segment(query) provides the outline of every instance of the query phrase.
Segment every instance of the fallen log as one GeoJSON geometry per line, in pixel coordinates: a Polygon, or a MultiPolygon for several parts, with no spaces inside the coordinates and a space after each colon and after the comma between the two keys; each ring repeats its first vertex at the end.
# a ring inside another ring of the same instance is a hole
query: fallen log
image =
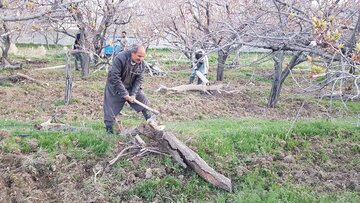
{"type": "Polygon", "coordinates": [[[49,86],[49,84],[38,80],[24,74],[18,73],[17,74],[17,75],[31,81],[43,86],[49,86]]]}
{"type": "Polygon", "coordinates": [[[57,69],[64,68],[67,66],[65,65],[59,65],[57,66],[48,67],[33,69],[36,71],[48,70],[57,69]]]}
{"type": "Polygon", "coordinates": [[[35,128],[39,130],[57,131],[74,131],[79,130],[77,129],[79,128],[75,127],[65,124],[59,123],[55,123],[51,122],[55,119],[52,118],[45,122],[40,124],[35,125],[35,128]]]}
{"type": "Polygon", "coordinates": [[[8,81],[13,83],[17,83],[17,82],[25,80],[29,80],[30,81],[43,86],[49,86],[49,84],[38,80],[26,75],[19,73],[15,74],[17,75],[0,75],[0,83],[2,83],[8,81]]]}
{"type": "Polygon", "coordinates": [[[129,133],[133,135],[141,134],[149,138],[157,141],[164,149],[164,151],[168,152],[179,164],[185,168],[189,167],[195,171],[199,175],[204,179],[215,186],[231,193],[232,189],[231,180],[223,175],[217,172],[212,168],[195,152],[175,137],[173,134],[162,131],[156,130],[149,125],[142,124],[129,133]]]}
{"type": "Polygon", "coordinates": [[[20,69],[22,68],[22,64],[21,63],[19,64],[15,64],[13,65],[8,62],[5,58],[0,58],[0,70],[13,70],[20,69]]]}
{"type": "Polygon", "coordinates": [[[188,91],[200,91],[204,92],[213,91],[221,92],[221,88],[224,86],[222,84],[216,85],[207,85],[209,86],[203,85],[199,85],[190,84],[186,85],[182,85],[170,88],[168,88],[164,86],[160,86],[160,88],[156,90],[157,92],[166,93],[178,93],[188,91]]]}
{"type": "Polygon", "coordinates": [[[150,74],[152,76],[156,75],[159,76],[164,76],[166,74],[162,69],[157,66],[147,62],[145,62],[145,68],[146,66],[145,72],[150,74]]]}
{"type": "Polygon", "coordinates": [[[22,64],[10,65],[11,64],[8,65],[0,66],[0,70],[15,70],[22,69],[22,64]]]}

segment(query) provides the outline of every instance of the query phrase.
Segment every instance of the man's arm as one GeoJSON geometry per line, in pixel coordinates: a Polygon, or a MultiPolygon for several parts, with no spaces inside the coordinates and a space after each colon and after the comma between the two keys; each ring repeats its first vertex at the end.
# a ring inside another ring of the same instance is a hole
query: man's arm
{"type": "Polygon", "coordinates": [[[119,55],[115,57],[113,64],[110,70],[108,75],[110,84],[115,87],[115,93],[118,94],[122,97],[128,96],[129,94],[125,87],[124,86],[121,80],[121,74],[123,70],[125,65],[120,58],[119,55]]]}

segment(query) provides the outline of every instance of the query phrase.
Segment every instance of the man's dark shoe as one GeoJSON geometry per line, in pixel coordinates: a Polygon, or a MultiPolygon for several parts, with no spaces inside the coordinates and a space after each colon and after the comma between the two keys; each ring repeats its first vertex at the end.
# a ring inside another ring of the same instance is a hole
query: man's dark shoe
{"type": "Polygon", "coordinates": [[[107,134],[114,134],[113,127],[111,126],[106,126],[106,130],[107,134]]]}
{"type": "Polygon", "coordinates": [[[189,82],[188,84],[192,84],[195,78],[196,77],[190,77],[189,82]]]}

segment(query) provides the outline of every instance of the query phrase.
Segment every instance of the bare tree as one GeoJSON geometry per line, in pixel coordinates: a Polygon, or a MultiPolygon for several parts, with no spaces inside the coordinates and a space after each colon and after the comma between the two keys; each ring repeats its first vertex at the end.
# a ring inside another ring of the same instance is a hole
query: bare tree
{"type": "MultiPolygon", "coordinates": [[[[47,18],[55,18],[59,16],[70,3],[65,3],[58,1],[25,1],[15,0],[10,2],[6,1],[1,1],[0,11],[3,15],[0,18],[0,46],[2,50],[2,60],[4,64],[8,64],[8,52],[11,42],[11,34],[17,30],[19,26],[11,26],[11,24],[17,23],[17,24],[31,21],[35,21],[47,18]]],[[[79,0],[71,2],[81,2],[79,0]]]]}
{"type": "Polygon", "coordinates": [[[230,31],[226,23],[231,23],[242,24],[236,16],[239,14],[235,11],[239,6],[238,1],[232,0],[220,1],[214,0],[210,1],[188,0],[180,0],[169,2],[158,0],[153,0],[148,6],[148,14],[145,16],[150,19],[150,23],[154,28],[163,38],[167,40],[175,47],[180,50],[189,58],[194,50],[198,48],[206,49],[207,53],[216,52],[218,56],[217,80],[224,80],[224,75],[223,74],[226,60],[232,50],[238,49],[240,45],[234,43],[239,35],[238,33],[230,31]],[[153,11],[157,9],[157,13],[153,11]]]}
{"type": "Polygon", "coordinates": [[[87,77],[89,73],[89,67],[90,57],[93,57],[95,63],[98,62],[100,53],[103,47],[105,38],[108,34],[109,29],[116,30],[118,26],[124,25],[130,22],[132,15],[131,10],[127,7],[128,2],[124,0],[92,0],[88,1],[82,1],[77,3],[73,3],[66,9],[71,18],[65,18],[60,21],[58,20],[52,21],[58,23],[58,31],[66,34],[70,36],[74,36],[74,33],[69,32],[66,27],[61,25],[64,21],[73,23],[78,28],[80,35],[79,45],[83,51],[81,53],[82,61],[81,65],[82,77],[87,77]]]}

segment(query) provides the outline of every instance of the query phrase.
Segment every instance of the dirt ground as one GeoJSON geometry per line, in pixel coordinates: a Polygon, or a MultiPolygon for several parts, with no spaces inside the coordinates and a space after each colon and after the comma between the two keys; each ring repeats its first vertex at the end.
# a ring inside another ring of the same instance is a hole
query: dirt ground
{"type": "MultiPolygon", "coordinates": [[[[157,93],[156,90],[162,85],[169,87],[186,84],[188,80],[188,75],[176,78],[167,76],[159,77],[146,77],[144,82],[143,89],[149,98],[153,108],[158,109],[161,113],[160,120],[166,122],[199,119],[199,118],[240,117],[252,117],[290,119],[295,117],[300,109],[300,117],[310,118],[339,116],[348,114],[344,108],[332,108],[331,112],[328,107],[315,100],[304,100],[297,96],[296,88],[285,86],[281,95],[278,108],[267,108],[266,105],[270,90],[270,84],[266,84],[252,80],[239,78],[222,82],[224,86],[222,93],[214,92],[210,95],[202,92],[191,92],[180,94],[165,94],[157,93]],[[232,93],[225,93],[229,91],[232,93]]],[[[73,82],[74,86],[72,96],[72,103],[68,106],[64,106],[63,103],[65,82],[63,69],[35,71],[37,68],[46,67],[46,63],[40,61],[37,63],[32,61],[28,62],[27,69],[20,71],[23,73],[41,81],[48,83],[51,86],[40,86],[29,81],[22,81],[18,84],[3,86],[0,90],[1,99],[0,104],[0,113],[3,119],[29,121],[42,121],[54,115],[59,118],[63,118],[66,122],[71,122],[79,120],[102,120],[102,113],[103,91],[106,79],[106,73],[103,72],[92,76],[86,80],[81,80],[79,72],[73,73],[73,82]]],[[[125,109],[126,114],[135,115],[129,108],[125,109]]],[[[221,82],[211,82],[215,85],[221,82]]]]}
{"type": "MultiPolygon", "coordinates": [[[[35,141],[34,146],[34,153],[28,154],[15,153],[9,154],[0,152],[0,202],[111,202],[111,196],[106,195],[105,189],[114,195],[121,196],[122,191],[146,177],[146,171],[136,172],[120,170],[107,173],[100,178],[108,184],[103,185],[94,181],[94,171],[103,160],[91,159],[80,161],[66,154],[57,155],[54,162],[49,161],[47,153],[38,149],[35,141]],[[115,177],[123,177],[120,183],[115,177]]],[[[224,81],[225,87],[222,93],[214,92],[210,95],[202,92],[191,92],[180,94],[161,94],[154,91],[161,85],[171,87],[187,83],[188,77],[153,77],[147,76],[143,88],[151,101],[152,107],[162,112],[158,119],[164,122],[181,121],[206,118],[225,118],[256,117],[268,119],[294,119],[297,115],[301,118],[325,118],[342,116],[348,114],[344,109],[336,108],[330,111],[328,107],[315,100],[296,98],[296,89],[285,86],[279,103],[279,107],[270,109],[266,107],[270,86],[255,80],[251,81],[239,78],[231,81],[224,81]],[[225,91],[237,90],[231,93],[225,91]]],[[[73,73],[74,85],[72,102],[68,107],[61,104],[64,97],[64,73],[63,69],[35,71],[36,68],[46,67],[46,63],[38,62],[28,62],[27,68],[21,72],[39,80],[50,84],[50,86],[40,86],[29,81],[24,81],[17,84],[8,84],[0,87],[0,111],[1,119],[29,122],[33,124],[42,122],[54,116],[66,122],[94,120],[102,121],[102,111],[103,93],[106,77],[105,73],[93,75],[86,80],[81,80],[78,73],[73,73]]],[[[349,165],[353,159],[349,154],[341,155],[333,155],[331,149],[336,148],[351,148],[351,143],[343,146],[333,146],[321,138],[315,137],[309,140],[312,150],[322,148],[329,158],[326,162],[320,161],[315,165],[306,163],[307,155],[303,152],[295,150],[287,153],[280,152],[278,156],[252,156],[248,165],[237,167],[237,175],[242,175],[257,166],[264,168],[278,167],[278,182],[283,182],[291,178],[300,184],[316,186],[318,191],[337,192],[349,189],[360,193],[360,165],[349,165]]],[[[164,166],[154,166],[152,172],[162,176],[168,174],[179,175],[164,166]]],[[[126,106],[125,113],[131,116],[142,117],[126,106]]],[[[10,135],[5,131],[0,131],[0,141],[10,135]]],[[[135,197],[126,201],[130,202],[142,202],[135,197]]]]}

